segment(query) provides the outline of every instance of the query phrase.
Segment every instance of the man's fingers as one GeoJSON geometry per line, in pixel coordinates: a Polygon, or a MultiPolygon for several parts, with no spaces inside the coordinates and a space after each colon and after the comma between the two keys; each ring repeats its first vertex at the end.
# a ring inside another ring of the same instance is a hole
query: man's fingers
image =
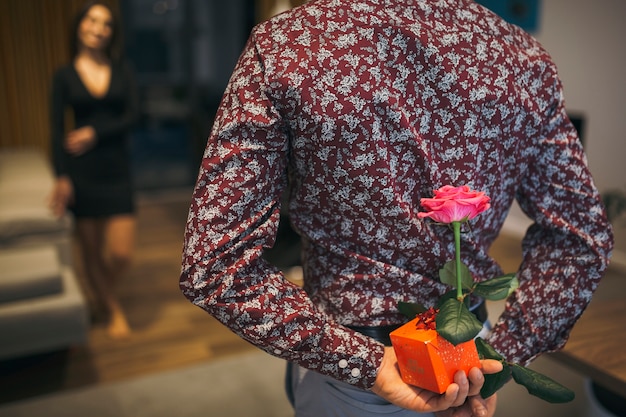
{"type": "Polygon", "coordinates": [[[469,406],[472,412],[472,416],[477,417],[486,417],[488,414],[487,402],[479,395],[478,395],[468,398],[469,406]]]}
{"type": "Polygon", "coordinates": [[[482,372],[485,374],[492,374],[497,373],[503,370],[503,366],[501,362],[497,360],[487,359],[483,360],[481,360],[482,372]]]}
{"type": "Polygon", "coordinates": [[[484,374],[480,369],[476,368],[472,368],[469,372],[468,377],[470,383],[469,387],[468,396],[472,396],[479,395],[481,390],[484,383],[484,374]]]}
{"type": "Polygon", "coordinates": [[[439,403],[433,408],[436,410],[446,410],[455,405],[459,401],[461,397],[463,402],[466,397],[464,396],[460,396],[460,388],[458,384],[452,382],[448,387],[443,395],[439,397],[439,403]]]}
{"type": "Polygon", "coordinates": [[[470,382],[464,372],[462,370],[455,373],[454,380],[455,384],[459,386],[458,394],[456,400],[453,402],[452,407],[458,407],[462,405],[465,401],[468,395],[470,388],[470,382]]]}

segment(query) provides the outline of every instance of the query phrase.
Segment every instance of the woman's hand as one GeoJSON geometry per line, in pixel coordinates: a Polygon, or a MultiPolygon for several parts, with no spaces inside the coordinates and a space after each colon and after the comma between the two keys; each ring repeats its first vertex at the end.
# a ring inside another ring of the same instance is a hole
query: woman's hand
{"type": "Polygon", "coordinates": [[[392,347],[385,347],[385,352],[381,366],[372,391],[388,401],[400,407],[422,413],[446,410],[452,407],[461,407],[465,402],[470,391],[470,382],[464,372],[460,371],[455,374],[454,382],[447,389],[445,393],[441,394],[409,385],[402,381],[398,368],[396,355],[392,347]]]}
{"type": "Polygon", "coordinates": [[[97,138],[96,132],[94,128],[90,126],[86,126],[81,128],[70,131],[66,136],[64,145],[67,152],[74,156],[79,156],[91,149],[95,145],[97,138]]]}
{"type": "Polygon", "coordinates": [[[62,217],[65,213],[69,205],[73,203],[74,197],[74,190],[72,182],[67,176],[60,176],[56,181],[49,199],[49,206],[52,211],[54,216],[58,218],[62,217]]]}

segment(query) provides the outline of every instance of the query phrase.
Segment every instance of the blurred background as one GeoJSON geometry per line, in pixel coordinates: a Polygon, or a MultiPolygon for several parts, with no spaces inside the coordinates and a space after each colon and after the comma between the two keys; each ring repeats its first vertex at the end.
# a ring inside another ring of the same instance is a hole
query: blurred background
{"type": "MultiPolygon", "coordinates": [[[[139,190],[188,186],[192,184],[215,111],[235,63],[253,25],[281,9],[303,1],[243,0],[214,1],[198,0],[109,0],[121,18],[126,55],[135,67],[141,95],[141,121],[134,132],[132,144],[136,186],[139,190]]],[[[36,147],[49,152],[49,132],[48,111],[51,77],[54,69],[69,60],[69,41],[67,34],[73,16],[84,4],[84,0],[2,0],[0,56],[2,60],[0,68],[0,147],[36,147]]]]}

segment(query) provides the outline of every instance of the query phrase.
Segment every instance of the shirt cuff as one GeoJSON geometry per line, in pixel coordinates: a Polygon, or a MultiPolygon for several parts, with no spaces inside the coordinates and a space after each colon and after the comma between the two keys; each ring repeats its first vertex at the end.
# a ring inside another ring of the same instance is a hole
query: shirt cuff
{"type": "MultiPolygon", "coordinates": [[[[337,328],[336,336],[332,338],[327,342],[334,346],[328,348],[325,359],[322,366],[318,371],[338,380],[355,386],[364,389],[369,389],[373,387],[384,355],[384,345],[373,339],[353,331],[337,328]]],[[[302,364],[306,367],[314,370],[313,364],[302,364]]]]}

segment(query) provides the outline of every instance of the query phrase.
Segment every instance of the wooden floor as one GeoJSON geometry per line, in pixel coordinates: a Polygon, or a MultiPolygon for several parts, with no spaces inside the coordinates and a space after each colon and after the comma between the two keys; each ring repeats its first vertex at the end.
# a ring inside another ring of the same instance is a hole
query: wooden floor
{"type": "MultiPolygon", "coordinates": [[[[183,230],[189,204],[190,190],[140,196],[138,215],[138,241],[134,265],[125,281],[119,286],[118,291],[134,331],[131,339],[120,341],[109,340],[101,323],[94,321],[87,344],[64,351],[9,361],[0,361],[0,404],[43,394],[85,386],[123,380],[249,351],[255,348],[243,341],[199,308],[192,305],[183,297],[178,288],[183,230]]],[[[520,251],[518,240],[502,237],[494,246],[495,254],[507,273],[517,268],[520,251]]]]}

